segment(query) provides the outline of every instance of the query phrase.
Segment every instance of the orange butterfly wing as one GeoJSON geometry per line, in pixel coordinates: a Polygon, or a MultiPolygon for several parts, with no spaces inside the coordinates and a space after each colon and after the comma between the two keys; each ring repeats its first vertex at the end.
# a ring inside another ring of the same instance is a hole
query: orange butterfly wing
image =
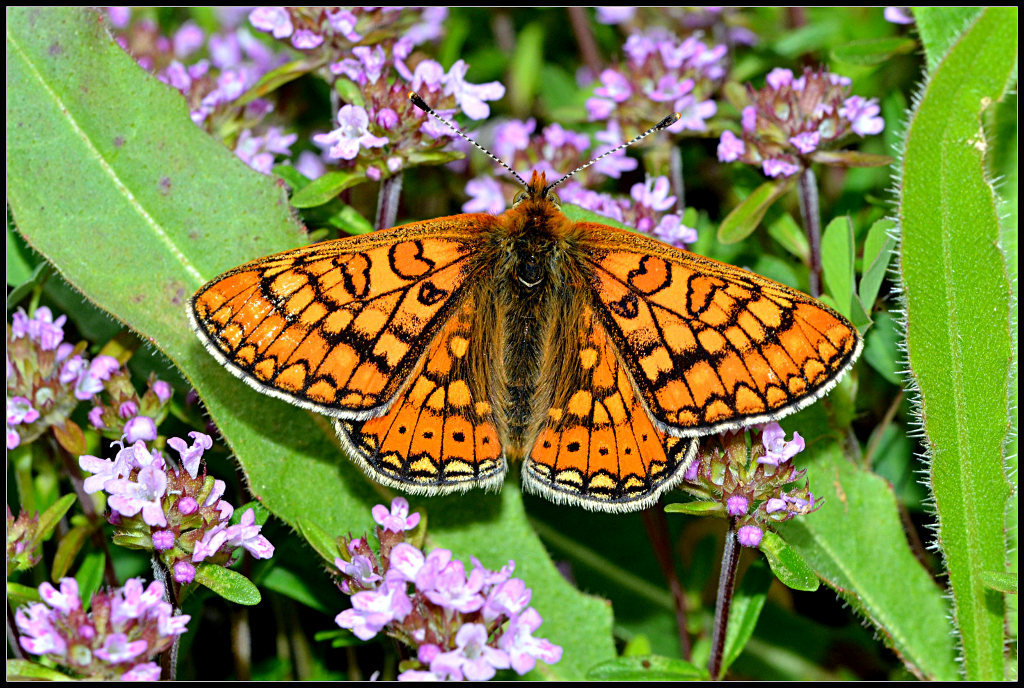
{"type": "Polygon", "coordinates": [[[320,243],[262,258],[234,269],[207,283],[194,295],[187,310],[192,326],[208,350],[228,369],[257,390],[314,411],[341,418],[368,418],[386,411],[414,371],[425,350],[464,297],[471,278],[469,257],[479,248],[479,227],[493,219],[489,215],[462,215],[415,223],[365,235],[320,243]]]}
{"type": "Polygon", "coordinates": [[[643,235],[588,222],[583,228],[586,252],[592,265],[594,306],[646,407],[663,431],[682,437],[694,437],[778,419],[804,407],[825,395],[852,365],[864,345],[858,332],[845,318],[813,298],[751,272],[668,246],[643,235]]]}
{"type": "Polygon", "coordinates": [[[466,490],[475,486],[498,487],[504,479],[506,465],[489,401],[486,375],[482,374],[488,334],[475,320],[476,299],[471,295],[466,298],[438,335],[412,375],[409,383],[384,415],[366,420],[338,419],[335,424],[340,440],[349,454],[368,473],[386,484],[413,492],[433,494],[466,490]]]}
{"type": "Polygon", "coordinates": [[[626,369],[619,361],[601,322],[589,305],[577,306],[577,316],[561,319],[553,325],[552,336],[571,341],[560,353],[545,362],[542,374],[551,375],[555,381],[551,407],[522,469],[525,488],[555,501],[603,511],[626,511],[651,507],[661,494],[681,480],[686,468],[695,458],[699,441],[670,436],[656,429],[636,394],[626,369]]]}

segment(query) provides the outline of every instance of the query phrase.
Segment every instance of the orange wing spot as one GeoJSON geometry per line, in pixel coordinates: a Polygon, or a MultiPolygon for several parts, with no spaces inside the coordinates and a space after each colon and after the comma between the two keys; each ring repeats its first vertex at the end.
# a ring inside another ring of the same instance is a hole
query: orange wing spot
{"type": "Polygon", "coordinates": [[[662,408],[670,410],[676,410],[697,405],[694,400],[686,384],[681,379],[672,379],[656,391],[656,397],[659,404],[662,408]]]}
{"type": "Polygon", "coordinates": [[[365,397],[378,394],[384,387],[386,380],[377,366],[371,363],[363,362],[355,371],[345,385],[349,389],[356,390],[365,397]]]}
{"type": "Polygon", "coordinates": [[[284,309],[290,313],[301,313],[308,306],[313,303],[316,296],[314,289],[310,286],[306,285],[289,299],[284,309]]]}
{"type": "Polygon", "coordinates": [[[497,459],[501,456],[500,443],[495,428],[491,423],[479,423],[474,427],[475,449],[478,460],[484,461],[497,459]]]}
{"type": "Polygon", "coordinates": [[[573,394],[567,405],[567,410],[569,413],[579,417],[584,417],[589,415],[593,406],[593,395],[587,390],[579,390],[573,394]]]}
{"type": "Polygon", "coordinates": [[[773,381],[778,381],[778,376],[758,350],[753,349],[746,352],[743,357],[746,367],[755,382],[763,393],[773,381]]]}
{"type": "Polygon", "coordinates": [[[234,360],[243,365],[249,366],[254,362],[256,354],[256,349],[251,345],[246,345],[234,353],[234,360]]]}
{"type": "Polygon", "coordinates": [[[740,327],[734,325],[726,329],[724,333],[725,337],[734,348],[741,352],[745,352],[753,345],[750,339],[747,335],[740,327]]]}
{"type": "Polygon", "coordinates": [[[342,274],[348,277],[352,290],[356,294],[362,294],[367,292],[369,286],[368,279],[368,269],[371,265],[369,260],[365,255],[355,254],[339,268],[332,271],[330,275],[336,279],[342,279],[342,274]]]}
{"type": "Polygon", "coordinates": [[[669,269],[668,264],[663,260],[651,257],[641,261],[646,271],[634,276],[630,279],[630,284],[636,289],[645,294],[651,294],[659,290],[664,287],[668,277],[669,269]]]}
{"type": "Polygon", "coordinates": [[[452,336],[449,342],[449,348],[453,356],[457,358],[462,358],[467,353],[469,341],[461,336],[452,336]]]}
{"type": "Polygon", "coordinates": [[[229,349],[237,349],[242,340],[243,336],[242,328],[236,322],[232,322],[223,328],[219,334],[222,341],[227,344],[229,349]]]}
{"type": "Polygon", "coordinates": [[[319,366],[318,373],[322,375],[328,375],[340,383],[348,380],[360,360],[354,349],[347,344],[336,344],[329,351],[323,363],[319,366]]]}
{"type": "Polygon", "coordinates": [[[394,245],[394,263],[397,269],[405,276],[416,277],[424,275],[432,269],[432,264],[424,260],[421,254],[421,248],[410,241],[394,245]]]}
{"type": "Polygon", "coordinates": [[[353,325],[353,329],[357,332],[365,336],[371,337],[376,337],[387,324],[388,315],[375,308],[371,307],[363,309],[355,319],[353,325]]]}
{"type": "Polygon", "coordinates": [[[551,421],[556,423],[560,421],[562,417],[563,413],[562,408],[551,408],[548,412],[548,416],[551,420],[551,421]]]}
{"type": "Polygon", "coordinates": [[[742,310],[737,316],[736,321],[738,326],[755,342],[761,342],[765,340],[766,336],[766,332],[763,325],[754,315],[750,310],[742,310]]]}
{"type": "Polygon", "coordinates": [[[450,405],[457,408],[469,407],[472,402],[472,396],[468,386],[463,380],[454,380],[448,384],[447,398],[450,405]]]}
{"type": "Polygon", "coordinates": [[[736,389],[735,396],[735,405],[738,412],[748,415],[757,413],[761,413],[767,410],[764,403],[752,389],[745,385],[741,385],[736,389]]]}
{"type": "Polygon", "coordinates": [[[284,299],[304,287],[309,287],[307,275],[292,270],[279,274],[270,285],[270,292],[279,299],[284,299]]]}
{"type": "Polygon", "coordinates": [[[816,357],[816,352],[810,345],[805,337],[794,327],[779,334],[779,341],[793,360],[800,366],[808,359],[816,357]]]}
{"type": "Polygon", "coordinates": [[[337,395],[337,391],[335,387],[324,380],[321,380],[314,383],[308,388],[307,393],[309,397],[320,403],[329,404],[334,402],[337,395]]]}
{"type": "Polygon", "coordinates": [[[538,463],[538,467],[542,467],[549,470],[554,464],[556,456],[558,439],[557,434],[549,427],[545,427],[540,434],[531,453],[533,459],[538,463]]]}
{"type": "Polygon", "coordinates": [[[742,384],[749,385],[754,384],[754,381],[750,378],[741,358],[735,352],[731,352],[718,362],[717,371],[720,379],[726,390],[733,394],[737,386],[742,384]]]}
{"type": "Polygon", "coordinates": [[[800,373],[787,351],[777,345],[771,344],[763,347],[762,351],[765,357],[775,374],[775,378],[780,380],[800,373]]]}
{"type": "MultiPolygon", "coordinates": [[[[223,326],[230,320],[235,310],[229,306],[219,306],[206,320],[210,323],[219,326],[223,326]]],[[[213,331],[213,328],[207,327],[208,331],[213,331]]]]}
{"type": "Polygon", "coordinates": [[[398,338],[390,331],[385,331],[380,337],[373,349],[374,354],[385,358],[389,367],[394,368],[401,360],[409,350],[409,346],[398,338]]]}
{"type": "Polygon", "coordinates": [[[727,340],[717,331],[710,329],[703,329],[698,334],[698,339],[706,351],[712,354],[719,354],[726,348],[727,340]]]}
{"type": "Polygon", "coordinates": [[[788,384],[791,394],[796,395],[802,394],[806,391],[807,387],[806,383],[803,378],[797,376],[793,376],[788,379],[788,384]]]}
{"type": "Polygon", "coordinates": [[[588,347],[581,350],[580,355],[580,361],[581,367],[585,370],[591,369],[597,361],[598,353],[594,348],[588,347]]]}
{"type": "Polygon", "coordinates": [[[302,341],[307,333],[296,326],[289,326],[274,339],[264,352],[264,356],[284,361],[288,360],[296,348],[302,341]]]}
{"type": "Polygon", "coordinates": [[[681,320],[677,319],[673,319],[663,323],[664,340],[676,355],[687,353],[693,350],[697,345],[697,340],[693,333],[691,327],[681,320]]]}
{"type": "Polygon", "coordinates": [[[686,306],[689,311],[694,314],[699,313],[708,306],[713,295],[713,291],[722,285],[717,279],[705,276],[698,276],[689,281],[690,289],[689,300],[686,306]]]}
{"type": "Polygon", "coordinates": [[[315,276],[325,275],[335,270],[336,266],[334,260],[328,258],[326,259],[318,260],[305,265],[304,268],[307,272],[315,276]]]}
{"type": "Polygon", "coordinates": [[[768,387],[765,393],[766,398],[770,407],[774,409],[788,402],[789,396],[780,386],[773,384],[768,387]]]}
{"type": "Polygon", "coordinates": [[[687,384],[693,396],[695,404],[699,407],[705,406],[709,398],[714,395],[723,396],[725,391],[721,384],[715,371],[708,362],[703,360],[695,363],[685,374],[687,384]]]}
{"type": "Polygon", "coordinates": [[[640,365],[646,377],[652,381],[657,380],[660,374],[672,370],[673,365],[671,357],[665,347],[659,346],[648,355],[640,359],[640,365]]]}
{"type": "Polygon", "coordinates": [[[241,326],[246,335],[252,332],[258,324],[262,322],[266,317],[274,312],[274,306],[263,298],[250,298],[238,311],[237,316],[232,320],[241,326]]]}
{"type": "Polygon", "coordinates": [[[568,468],[573,468],[585,474],[587,473],[587,459],[589,452],[589,429],[580,425],[574,425],[561,432],[557,469],[561,470],[568,468]]]}
{"type": "Polygon", "coordinates": [[[821,362],[815,359],[808,359],[804,364],[803,369],[805,378],[813,385],[817,384],[822,380],[827,377],[827,370],[821,362]]]}
{"type": "Polygon", "coordinates": [[[675,419],[675,424],[684,427],[692,427],[698,425],[700,421],[695,413],[687,409],[684,409],[673,415],[675,419]]]}
{"type": "Polygon", "coordinates": [[[283,369],[279,375],[274,379],[274,384],[289,391],[301,391],[305,385],[307,378],[307,371],[305,366],[301,364],[295,364],[283,369]]]}
{"type": "Polygon", "coordinates": [[[818,340],[817,349],[818,357],[825,362],[830,363],[838,357],[840,353],[830,342],[824,339],[818,340]]]}
{"type": "Polygon", "coordinates": [[[731,316],[719,306],[716,299],[700,316],[700,320],[706,324],[716,328],[720,328],[726,325],[732,321],[731,316]]]}
{"type": "Polygon", "coordinates": [[[465,416],[457,415],[448,415],[444,425],[444,454],[442,458],[446,461],[452,459],[472,460],[473,436],[473,427],[471,423],[465,416]]]}
{"type": "Polygon", "coordinates": [[[275,341],[287,325],[287,321],[282,317],[275,313],[264,319],[247,338],[250,343],[254,344],[257,350],[262,353],[275,341]]]}
{"type": "Polygon", "coordinates": [[[323,331],[328,334],[333,335],[339,334],[348,328],[353,319],[352,313],[347,309],[339,309],[333,311],[323,320],[322,327],[323,331]]]}
{"type": "Polygon", "coordinates": [[[734,414],[732,410],[724,401],[716,399],[712,401],[706,406],[704,411],[705,421],[710,423],[725,418],[732,417],[734,414]]]}
{"type": "Polygon", "coordinates": [[[751,302],[747,306],[747,310],[753,314],[760,323],[770,328],[778,328],[781,324],[781,311],[778,305],[765,297],[761,297],[756,300],[751,302]]]}
{"type": "Polygon", "coordinates": [[[274,375],[277,369],[275,362],[271,359],[264,359],[257,363],[253,369],[255,375],[265,381],[271,379],[274,375]]]}
{"type": "Polygon", "coordinates": [[[308,328],[312,328],[329,313],[327,309],[320,301],[315,301],[304,310],[300,316],[299,323],[308,328]]]}
{"type": "Polygon", "coordinates": [[[445,405],[445,389],[442,387],[438,387],[428,398],[425,404],[426,408],[439,412],[443,410],[445,405]]]}
{"type": "Polygon", "coordinates": [[[752,292],[747,288],[735,283],[729,283],[724,290],[725,293],[739,301],[745,301],[751,298],[752,292]]]}
{"type": "Polygon", "coordinates": [[[420,407],[424,405],[427,399],[437,386],[435,383],[425,377],[421,376],[417,377],[411,389],[408,394],[408,402],[415,406],[420,407]]]}
{"type": "Polygon", "coordinates": [[[477,402],[474,406],[474,410],[478,416],[483,417],[487,415],[491,412],[491,406],[489,403],[481,401],[482,402],[477,402]]]}
{"type": "Polygon", "coordinates": [[[611,418],[607,409],[604,403],[597,403],[599,404],[594,404],[593,409],[592,421],[595,426],[611,423],[611,418]]]}
{"type": "Polygon", "coordinates": [[[283,361],[284,363],[303,362],[308,366],[308,371],[312,372],[317,370],[329,351],[327,343],[318,332],[312,332],[302,341],[289,358],[283,361]]]}

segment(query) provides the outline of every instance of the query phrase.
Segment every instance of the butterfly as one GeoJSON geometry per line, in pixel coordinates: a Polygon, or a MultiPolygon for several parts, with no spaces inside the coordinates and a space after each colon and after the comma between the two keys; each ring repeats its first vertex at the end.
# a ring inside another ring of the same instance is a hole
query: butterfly
{"type": "Polygon", "coordinates": [[[543,173],[535,172],[506,213],[454,215],[294,249],[249,262],[210,281],[196,292],[186,309],[193,328],[211,354],[254,389],[332,418],[346,454],[376,481],[407,492],[430,495],[501,486],[511,461],[521,460],[524,488],[561,503],[614,513],[648,508],[679,482],[697,454],[699,437],[783,418],[824,396],[850,368],[864,345],[855,327],[831,308],[795,290],[748,271],[681,250],[644,235],[598,223],[570,221],[543,173]]]}

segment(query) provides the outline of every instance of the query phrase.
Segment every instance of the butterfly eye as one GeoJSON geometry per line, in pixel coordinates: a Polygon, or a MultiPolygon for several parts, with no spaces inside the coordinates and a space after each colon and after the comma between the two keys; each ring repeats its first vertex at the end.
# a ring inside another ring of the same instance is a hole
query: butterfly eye
{"type": "Polygon", "coordinates": [[[546,200],[550,202],[556,206],[556,207],[560,207],[560,199],[556,193],[552,191],[553,192],[548,192],[546,196],[546,200]]]}
{"type": "Polygon", "coordinates": [[[525,200],[530,196],[526,190],[519,190],[515,195],[512,202],[512,206],[514,207],[521,203],[521,202],[525,200]]]}

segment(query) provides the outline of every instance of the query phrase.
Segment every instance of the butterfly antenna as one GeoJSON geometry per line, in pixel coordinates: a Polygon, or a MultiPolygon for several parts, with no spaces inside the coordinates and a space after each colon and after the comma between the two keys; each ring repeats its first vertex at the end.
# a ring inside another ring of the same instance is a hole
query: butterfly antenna
{"type": "Polygon", "coordinates": [[[467,141],[500,165],[510,173],[524,188],[528,188],[527,182],[507,164],[471,138],[465,134],[456,126],[435,112],[419,95],[414,92],[410,92],[408,97],[413,104],[420,109],[444,124],[460,137],[467,141]]]}
{"type": "Polygon", "coordinates": [[[677,112],[668,116],[652,127],[631,139],[576,168],[548,186],[545,190],[545,194],[552,189],[561,184],[577,173],[593,165],[602,159],[638,142],[652,133],[662,130],[674,124],[681,118],[681,114],[677,112]]]}

